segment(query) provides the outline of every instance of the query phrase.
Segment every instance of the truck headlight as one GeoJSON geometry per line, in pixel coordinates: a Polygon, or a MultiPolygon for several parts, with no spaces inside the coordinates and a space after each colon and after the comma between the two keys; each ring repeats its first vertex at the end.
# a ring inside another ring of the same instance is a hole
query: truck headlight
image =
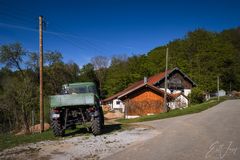
{"type": "Polygon", "coordinates": [[[52,118],[59,118],[60,116],[60,114],[53,113],[52,116],[52,118]]]}

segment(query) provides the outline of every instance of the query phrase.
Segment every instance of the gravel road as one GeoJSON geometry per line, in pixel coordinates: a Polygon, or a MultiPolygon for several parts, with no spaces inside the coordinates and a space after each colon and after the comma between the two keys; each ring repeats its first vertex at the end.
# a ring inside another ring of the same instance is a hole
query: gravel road
{"type": "Polygon", "coordinates": [[[112,133],[104,134],[99,136],[87,135],[74,137],[56,141],[44,141],[33,144],[22,145],[11,149],[7,149],[0,153],[0,159],[25,159],[36,159],[71,160],[90,160],[101,159],[106,157],[110,155],[123,150],[127,147],[131,146],[156,136],[158,132],[150,127],[141,125],[142,126],[136,126],[130,129],[122,131],[117,131],[112,133]]]}

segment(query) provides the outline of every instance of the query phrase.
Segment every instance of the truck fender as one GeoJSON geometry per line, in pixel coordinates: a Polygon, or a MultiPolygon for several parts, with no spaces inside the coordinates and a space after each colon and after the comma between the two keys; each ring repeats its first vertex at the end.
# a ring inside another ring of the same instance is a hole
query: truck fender
{"type": "Polygon", "coordinates": [[[94,117],[96,117],[100,116],[99,110],[98,112],[97,109],[94,113],[94,117]]]}

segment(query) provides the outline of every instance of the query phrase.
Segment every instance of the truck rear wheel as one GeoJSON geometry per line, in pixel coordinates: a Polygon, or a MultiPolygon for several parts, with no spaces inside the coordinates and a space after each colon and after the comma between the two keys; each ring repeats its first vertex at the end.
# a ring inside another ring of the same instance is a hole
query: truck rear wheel
{"type": "Polygon", "coordinates": [[[63,129],[61,124],[59,124],[61,123],[56,120],[52,120],[51,125],[53,132],[54,136],[64,136],[65,132],[65,130],[63,129]]]}
{"type": "Polygon", "coordinates": [[[92,121],[91,126],[91,128],[93,135],[96,135],[94,136],[99,135],[102,133],[102,122],[103,124],[101,116],[97,116],[99,117],[95,117],[92,121]]]}

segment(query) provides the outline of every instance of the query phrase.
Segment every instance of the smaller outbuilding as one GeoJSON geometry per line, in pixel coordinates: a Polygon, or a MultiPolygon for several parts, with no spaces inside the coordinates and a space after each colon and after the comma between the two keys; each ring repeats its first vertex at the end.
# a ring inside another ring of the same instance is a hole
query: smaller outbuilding
{"type": "MultiPolygon", "coordinates": [[[[158,89],[158,88],[147,83],[145,84],[143,84],[139,85],[132,89],[124,93],[120,96],[118,98],[125,103],[125,117],[130,118],[134,118],[132,117],[147,115],[156,114],[160,113],[164,111],[163,105],[164,97],[164,91],[158,89]]],[[[167,99],[168,103],[170,101],[172,97],[168,94],[167,95],[167,99]]]]}
{"type": "Polygon", "coordinates": [[[182,93],[177,93],[175,94],[171,94],[171,96],[173,100],[168,103],[168,107],[171,109],[183,108],[188,107],[189,102],[188,97],[187,97],[182,93]]]}
{"type": "Polygon", "coordinates": [[[220,97],[225,96],[226,96],[226,91],[224,90],[220,90],[215,94],[220,97]]]}
{"type": "MultiPolygon", "coordinates": [[[[136,83],[134,84],[123,91],[117,97],[116,101],[120,102],[119,106],[124,105],[124,107],[122,108],[119,107],[119,109],[123,109],[125,115],[125,118],[133,118],[145,115],[148,115],[155,114],[163,112],[164,91],[159,89],[156,87],[150,84],[145,81],[146,82],[136,83]]],[[[171,94],[167,94],[167,100],[168,102],[172,100],[171,94]]],[[[106,99],[105,102],[108,102],[108,99],[106,99]]],[[[114,100],[113,103],[115,102],[114,100]]]]}

